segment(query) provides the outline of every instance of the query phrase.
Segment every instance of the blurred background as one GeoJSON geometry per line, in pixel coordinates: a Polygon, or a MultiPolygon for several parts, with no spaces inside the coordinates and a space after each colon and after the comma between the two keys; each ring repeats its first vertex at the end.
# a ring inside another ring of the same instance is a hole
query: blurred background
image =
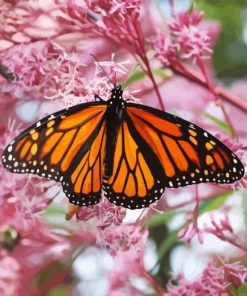
{"type": "MultiPolygon", "coordinates": [[[[237,248],[225,242],[210,234],[204,234],[202,245],[195,236],[188,245],[177,238],[179,232],[185,224],[188,214],[193,210],[194,204],[189,202],[194,198],[195,187],[189,186],[185,189],[169,190],[165,191],[168,199],[150,215],[148,242],[144,258],[145,269],[149,272],[161,286],[168,285],[171,273],[175,278],[182,274],[188,280],[193,281],[199,276],[213,258],[220,258],[221,254],[233,261],[241,260],[243,264],[247,263],[246,255],[237,248]],[[183,204],[186,206],[177,208],[176,204],[183,204]],[[169,206],[165,211],[166,202],[169,206]]],[[[240,98],[247,102],[247,0],[174,0],[175,13],[186,10],[191,10],[193,5],[197,10],[204,11],[203,29],[209,28],[215,38],[215,44],[213,52],[212,63],[209,68],[218,84],[223,86],[230,90],[240,98]]],[[[68,265],[72,264],[71,270],[62,283],[60,282],[43,295],[48,296],[89,296],[113,296],[108,294],[109,284],[109,275],[114,265],[114,260],[106,249],[85,245],[80,247],[72,254],[70,259],[58,260],[45,267],[34,280],[37,290],[68,265]]],[[[246,238],[247,216],[247,193],[244,189],[240,192],[230,189],[217,189],[213,186],[200,185],[199,190],[204,199],[200,204],[199,226],[209,222],[213,215],[215,220],[219,221],[227,213],[234,231],[246,238]],[[214,198],[206,199],[210,194],[214,194],[214,198]]],[[[50,223],[58,234],[74,232],[81,227],[86,229],[95,221],[81,222],[70,221],[65,223],[64,216],[64,197],[61,192],[53,203],[46,208],[40,215],[50,223]]],[[[209,126],[215,125],[217,131],[230,135],[229,127],[218,108],[213,102],[205,104],[206,121],[209,126]]],[[[40,107],[39,102],[30,100],[26,102],[21,102],[17,105],[16,112],[21,121],[31,122],[35,120],[40,107]]],[[[151,296],[157,295],[155,290],[143,280],[136,276],[131,279],[133,285],[140,291],[140,295],[151,296]]],[[[160,18],[166,21],[171,18],[170,2],[163,0],[158,1],[149,1],[151,6],[159,7],[160,18]]],[[[178,110],[174,102],[169,100],[168,111],[175,112],[188,119],[194,119],[198,114],[190,115],[186,106],[178,110]]],[[[232,117],[232,123],[237,126],[240,119],[243,123],[246,115],[230,106],[226,106],[232,117]]],[[[127,224],[135,222],[143,212],[138,210],[133,211],[127,210],[127,214],[123,222],[127,224]]],[[[173,80],[169,76],[170,80],[165,87],[172,99],[178,90],[178,83],[173,89],[171,85],[173,80]]],[[[138,82],[143,83],[142,78],[134,73],[129,81],[130,90],[132,83],[138,82]]],[[[243,145],[246,145],[246,126],[242,126],[242,132],[241,137],[243,145]]],[[[56,193],[57,188],[52,187],[46,194],[52,196],[56,193]]],[[[247,295],[247,289],[242,287],[238,295],[247,295]]],[[[114,296],[129,295],[127,294],[114,294],[114,296]]],[[[149,103],[149,99],[145,97],[144,102],[149,103]]],[[[201,103],[198,96],[198,107],[201,103]]],[[[55,252],[60,252],[59,247],[55,252]]]]}

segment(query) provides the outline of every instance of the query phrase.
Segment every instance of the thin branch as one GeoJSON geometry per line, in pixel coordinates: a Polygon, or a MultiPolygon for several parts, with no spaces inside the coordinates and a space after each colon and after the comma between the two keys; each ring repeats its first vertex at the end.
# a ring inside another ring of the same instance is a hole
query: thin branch
{"type": "MultiPolygon", "coordinates": [[[[193,82],[198,84],[205,88],[210,90],[208,85],[204,78],[200,76],[196,71],[186,69],[182,64],[175,63],[177,64],[170,67],[170,68],[175,74],[186,78],[193,82]]],[[[247,113],[247,104],[241,100],[235,95],[218,85],[215,85],[214,91],[224,100],[238,108],[243,111],[247,113]]]]}

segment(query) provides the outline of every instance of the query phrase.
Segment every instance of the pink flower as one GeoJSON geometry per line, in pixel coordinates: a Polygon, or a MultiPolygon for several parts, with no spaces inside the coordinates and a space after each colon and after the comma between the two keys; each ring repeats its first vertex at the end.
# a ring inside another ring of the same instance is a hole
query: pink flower
{"type": "MultiPolygon", "coordinates": [[[[94,100],[95,93],[104,99],[108,99],[111,93],[112,85],[97,63],[95,72],[93,67],[87,66],[84,61],[81,54],[71,52],[67,52],[64,48],[56,44],[42,41],[23,46],[23,45],[14,46],[0,55],[5,56],[6,61],[5,63],[7,67],[18,75],[19,80],[12,83],[7,82],[2,77],[2,91],[6,93],[10,93],[18,98],[24,97],[41,99],[45,98],[51,100],[57,100],[56,108],[53,111],[55,104],[50,105],[48,100],[40,110],[41,115],[44,116],[44,114],[53,112],[63,107],[94,100]],[[86,66],[89,74],[91,70],[91,77],[87,79],[85,77],[86,66]],[[46,109],[48,104],[49,112],[46,109]],[[95,79],[91,78],[94,74],[95,79]]],[[[123,79],[123,76],[126,77],[127,70],[125,66],[129,61],[116,62],[113,55],[111,62],[103,62],[102,66],[114,82],[123,79]]],[[[134,98],[128,90],[125,89],[124,96],[130,99],[134,98]]],[[[93,57],[90,62],[93,66],[93,57]]]]}
{"type": "Polygon", "coordinates": [[[100,66],[97,62],[96,64],[96,68],[95,75],[99,77],[100,75],[106,78],[105,75],[105,73],[103,73],[102,68],[103,67],[111,80],[112,81],[108,81],[108,83],[112,82],[113,84],[117,83],[122,80],[117,77],[117,76],[119,73],[122,77],[123,75],[126,77],[128,73],[128,69],[125,65],[131,64],[129,60],[126,60],[119,62],[114,61],[115,56],[116,55],[112,54],[111,59],[111,61],[100,61],[100,66]]]}
{"type": "Polygon", "coordinates": [[[247,268],[243,266],[238,263],[231,263],[227,264],[222,262],[221,266],[217,266],[213,263],[209,263],[207,267],[203,272],[200,278],[192,282],[189,282],[183,278],[183,276],[180,277],[178,287],[170,283],[168,287],[168,293],[165,295],[172,296],[177,296],[181,295],[185,296],[196,295],[216,295],[227,296],[229,295],[228,286],[233,285],[236,289],[242,284],[246,284],[247,280],[247,268]]]}
{"type": "Polygon", "coordinates": [[[84,1],[83,5],[79,5],[69,0],[66,3],[62,2],[60,8],[63,14],[57,18],[57,21],[63,24],[63,29],[67,25],[70,31],[73,27],[81,30],[85,32],[89,32],[101,36],[106,36],[115,42],[129,48],[132,47],[139,51],[139,45],[136,39],[137,37],[136,27],[139,22],[139,18],[141,1],[129,0],[131,1],[87,1],[89,0],[84,1]]]}
{"type": "MultiPolygon", "coordinates": [[[[4,121],[5,123],[9,121],[10,116],[14,115],[14,111],[15,111],[13,107],[15,106],[16,102],[16,98],[10,94],[4,93],[3,94],[0,90],[0,116],[2,124],[1,125],[1,129],[5,129],[4,124],[3,126],[4,121]]],[[[3,134],[2,132],[1,134],[3,134]]]]}
{"type": "Polygon", "coordinates": [[[198,27],[199,22],[200,23],[204,13],[193,11],[189,14],[187,11],[176,15],[174,21],[169,24],[170,32],[170,36],[154,38],[156,40],[153,44],[154,47],[160,60],[165,66],[176,65],[177,60],[195,60],[198,58],[209,58],[212,52],[211,47],[210,38],[207,31],[205,31],[198,27]]]}
{"type": "Polygon", "coordinates": [[[20,271],[21,267],[17,260],[7,254],[6,251],[1,250],[0,253],[0,295],[10,296],[15,295],[17,295],[21,287],[20,275],[20,271]]]}
{"type": "Polygon", "coordinates": [[[173,21],[169,23],[169,27],[173,32],[177,32],[181,31],[184,27],[197,26],[201,21],[204,15],[205,14],[201,11],[192,10],[189,14],[189,12],[180,12],[173,21]]]}
{"type": "Polygon", "coordinates": [[[36,218],[29,212],[24,209],[19,205],[9,201],[2,206],[1,206],[0,241],[1,245],[0,254],[1,269],[0,270],[0,289],[5,290],[0,294],[5,295],[29,295],[28,288],[28,284],[46,264],[63,257],[70,249],[70,243],[63,237],[52,234],[49,227],[40,220],[36,218]],[[3,286],[3,282],[9,284],[3,286]],[[14,291],[12,294],[7,291],[14,291]],[[55,251],[59,249],[59,252],[55,251]]]}
{"type": "MultiPolygon", "coordinates": [[[[42,5],[36,4],[30,7],[24,2],[20,5],[25,12],[20,26],[15,23],[15,30],[27,39],[27,42],[44,39],[47,35],[53,41],[66,44],[71,48],[71,44],[66,41],[65,35],[70,36],[84,36],[85,33],[93,37],[100,37],[111,42],[113,45],[117,45],[126,49],[137,61],[142,60],[142,68],[146,71],[152,82],[162,108],[164,109],[163,103],[157,86],[150,67],[149,60],[146,53],[146,44],[143,31],[140,20],[141,16],[140,12],[142,0],[114,1],[85,1],[80,4],[70,0],[64,1],[55,0],[51,5],[42,5]],[[47,27],[41,28],[46,21],[49,20],[47,27]]],[[[141,15],[145,17],[145,23],[150,18],[149,25],[147,27],[148,35],[152,30],[150,24],[154,24],[149,13],[147,8],[144,14],[141,15]]],[[[79,37],[74,37],[76,46],[72,46],[72,48],[77,47],[80,39],[79,37]]],[[[104,47],[94,49],[104,53],[104,47]]]]}
{"type": "MultiPolygon", "coordinates": [[[[146,44],[143,30],[141,24],[141,15],[140,13],[142,1],[140,0],[117,1],[113,0],[109,1],[85,1],[86,7],[85,5],[79,6],[72,1],[68,0],[66,5],[59,8],[62,10],[63,14],[57,18],[58,22],[65,25],[68,23],[68,30],[78,30],[82,32],[90,33],[90,35],[103,37],[120,47],[126,49],[139,63],[139,59],[143,62],[142,67],[152,82],[160,104],[164,111],[164,108],[159,91],[154,78],[146,52],[146,44]]],[[[145,22],[151,24],[153,23],[150,14],[146,12],[145,17],[146,17],[145,22]]],[[[148,29],[150,30],[150,25],[148,29]]]]}
{"type": "Polygon", "coordinates": [[[119,1],[115,0],[107,1],[105,0],[101,1],[97,0],[93,1],[85,0],[87,4],[88,8],[90,8],[94,13],[98,13],[102,16],[104,20],[111,19],[114,17],[117,20],[124,20],[125,18],[134,19],[139,17],[141,0],[131,0],[125,1],[121,0],[119,1]]]}
{"type": "MultiPolygon", "coordinates": [[[[2,0],[0,0],[0,39],[4,40],[4,39],[8,41],[9,42],[6,42],[5,46],[9,46],[13,43],[9,41],[11,40],[10,35],[12,35],[17,32],[16,31],[15,24],[16,24],[17,14],[14,12],[13,11],[14,6],[10,2],[2,0]]],[[[0,50],[0,52],[3,48],[1,47],[3,46],[1,43],[0,50]]]]}
{"type": "Polygon", "coordinates": [[[199,243],[203,244],[203,233],[211,234],[215,236],[221,240],[227,242],[232,245],[240,249],[245,252],[247,252],[247,248],[246,244],[242,241],[241,237],[235,234],[228,218],[229,217],[225,215],[223,219],[218,222],[216,222],[213,214],[210,215],[210,226],[206,223],[201,227],[198,226],[198,206],[197,204],[194,210],[189,216],[188,219],[191,224],[187,224],[180,230],[178,234],[178,238],[184,239],[186,244],[189,244],[194,237],[197,236],[199,243]]]}
{"type": "Polygon", "coordinates": [[[158,36],[157,36],[152,39],[153,45],[156,51],[156,54],[159,60],[166,66],[171,66],[169,65],[173,62],[171,61],[176,61],[178,52],[177,54],[178,49],[176,44],[174,44],[170,37],[171,36],[164,36],[160,35],[158,36]]]}
{"type": "Polygon", "coordinates": [[[209,37],[210,47],[211,48],[213,48],[215,46],[219,36],[221,32],[221,28],[220,23],[219,23],[215,21],[209,20],[207,19],[199,24],[198,28],[204,32],[207,32],[209,37]]]}
{"type": "MultiPolygon", "coordinates": [[[[0,163],[0,172],[1,172],[0,176],[1,188],[0,187],[1,202],[8,198],[15,198],[21,202],[30,201],[36,197],[34,196],[40,196],[44,192],[44,188],[40,186],[39,182],[34,186],[31,180],[31,177],[27,175],[11,175],[7,170],[3,168],[2,163],[0,163]]],[[[10,123],[8,130],[5,128],[3,128],[2,135],[0,142],[0,155],[2,155],[3,151],[9,142],[20,132],[19,127],[16,127],[15,124],[10,123]]]]}
{"type": "MultiPolygon", "coordinates": [[[[135,231],[133,226],[131,227],[133,232],[129,238],[126,236],[125,239],[125,244],[130,243],[129,239],[133,238],[132,239],[133,243],[127,248],[123,248],[119,249],[114,258],[115,262],[114,266],[110,273],[108,277],[110,286],[108,291],[109,295],[117,295],[122,291],[126,291],[127,295],[142,295],[139,290],[134,288],[131,282],[131,277],[139,277],[145,279],[146,273],[143,263],[143,259],[145,248],[148,232],[140,232],[139,226],[135,231]]],[[[121,225],[123,235],[126,234],[127,226],[121,225]]],[[[116,235],[111,244],[114,244],[114,240],[118,237],[116,235]]]]}
{"type": "Polygon", "coordinates": [[[246,285],[247,281],[247,268],[244,266],[239,262],[236,262],[232,263],[224,263],[223,265],[226,279],[236,288],[239,288],[240,285],[246,285]]]}
{"type": "Polygon", "coordinates": [[[138,225],[130,225],[122,224],[118,226],[110,225],[112,226],[108,227],[103,231],[99,232],[98,239],[101,244],[105,246],[105,248],[109,251],[112,256],[116,256],[119,252],[124,252],[134,248],[135,249],[140,249],[142,246],[147,237],[148,233],[147,231],[143,232],[138,225]]]}
{"type": "MultiPolygon", "coordinates": [[[[189,244],[194,237],[197,236],[198,240],[202,245],[203,243],[203,231],[198,227],[197,223],[192,223],[191,225],[187,224],[178,232],[178,238],[182,239],[183,238],[185,239],[185,243],[188,244],[189,244]]],[[[192,217],[195,219],[198,219],[196,218],[192,217]]]]}
{"type": "Polygon", "coordinates": [[[224,135],[220,133],[216,133],[215,136],[218,139],[222,142],[233,152],[243,161],[244,151],[242,150],[243,148],[243,144],[240,143],[235,141],[230,137],[226,135],[224,135]]]}
{"type": "Polygon", "coordinates": [[[90,220],[94,221],[94,226],[88,228],[92,231],[94,231],[97,238],[98,245],[103,246],[107,249],[112,256],[116,256],[119,252],[123,252],[133,248],[137,249],[141,247],[143,242],[147,236],[147,232],[143,232],[138,225],[129,225],[123,224],[123,220],[126,214],[126,209],[114,205],[105,199],[103,199],[100,203],[92,207],[81,208],[77,214],[77,219],[82,221],[86,221],[90,220]]]}
{"type": "MultiPolygon", "coordinates": [[[[47,188],[51,186],[52,182],[47,182],[42,178],[31,175],[23,174],[12,174],[2,167],[2,162],[0,162],[0,183],[1,181],[0,194],[1,198],[0,203],[4,203],[9,199],[31,210],[33,209],[35,212],[40,211],[51,202],[54,197],[46,198],[43,196],[47,188]],[[37,204],[42,203],[42,206],[37,204]]],[[[9,142],[16,136],[20,133],[20,129],[14,122],[9,124],[9,128],[2,128],[2,136],[0,140],[0,155],[2,155],[3,151],[9,142]]]]}
{"type": "Polygon", "coordinates": [[[143,242],[147,236],[146,232],[143,233],[138,225],[129,225],[123,224],[123,220],[126,214],[126,209],[114,205],[107,200],[103,198],[101,202],[93,207],[81,208],[77,214],[77,219],[84,221],[92,220],[95,221],[95,230],[97,238],[98,244],[105,247],[109,251],[112,256],[116,256],[120,252],[124,252],[129,250],[133,248],[137,249],[141,247],[143,242]]]}
{"type": "Polygon", "coordinates": [[[190,27],[184,27],[179,31],[174,33],[176,36],[176,41],[182,51],[181,54],[181,58],[184,59],[196,59],[199,57],[206,59],[204,58],[209,58],[212,52],[212,50],[210,47],[210,39],[207,32],[202,30],[197,27],[193,26],[188,26],[190,27]]]}
{"type": "Polygon", "coordinates": [[[134,288],[131,283],[131,278],[136,277],[141,277],[145,271],[143,265],[143,253],[139,252],[135,250],[131,250],[127,251],[121,252],[115,257],[115,264],[108,277],[109,283],[109,289],[108,291],[109,295],[118,295],[121,291],[125,291],[127,294],[125,295],[142,295],[141,292],[134,288]]]}
{"type": "Polygon", "coordinates": [[[218,222],[216,222],[213,215],[211,213],[210,222],[211,225],[205,224],[201,230],[201,233],[207,233],[211,234],[215,236],[221,240],[229,243],[245,252],[247,252],[247,247],[241,236],[238,235],[234,233],[228,217],[226,216],[218,222]]]}
{"type": "Polygon", "coordinates": [[[45,97],[50,98],[60,98],[70,93],[76,93],[80,91],[77,88],[79,83],[83,85],[81,77],[76,73],[81,72],[81,66],[80,55],[76,55],[74,54],[68,55],[64,49],[49,42],[42,41],[29,44],[30,45],[21,45],[15,46],[6,51],[0,53],[0,59],[5,57],[5,63],[6,67],[17,74],[19,78],[19,80],[13,83],[4,82],[2,90],[4,92],[9,92],[18,98],[29,97],[41,99],[45,97]],[[74,76],[73,80],[70,79],[74,76]]]}
{"type": "Polygon", "coordinates": [[[211,214],[210,217],[211,218],[210,220],[212,227],[213,228],[208,227],[206,223],[204,226],[203,232],[209,232],[216,235],[216,236],[220,236],[225,232],[233,233],[233,230],[229,220],[228,216],[226,216],[217,223],[214,218],[213,214],[211,214]]]}
{"type": "Polygon", "coordinates": [[[115,225],[116,226],[121,224],[126,214],[126,209],[114,205],[107,200],[108,199],[103,198],[101,202],[98,204],[92,207],[82,207],[77,214],[77,218],[78,220],[87,221],[93,218],[97,218],[96,226],[99,230],[103,230],[108,227],[111,226],[115,225]]]}

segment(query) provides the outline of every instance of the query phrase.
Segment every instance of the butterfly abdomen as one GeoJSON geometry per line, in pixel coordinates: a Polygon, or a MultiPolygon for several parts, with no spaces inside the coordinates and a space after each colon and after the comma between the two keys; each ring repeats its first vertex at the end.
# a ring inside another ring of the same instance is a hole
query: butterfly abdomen
{"type": "Polygon", "coordinates": [[[119,129],[120,125],[118,122],[109,121],[107,125],[107,137],[106,148],[105,167],[105,179],[107,179],[112,175],[113,169],[114,156],[116,147],[116,142],[119,129]]]}
{"type": "Polygon", "coordinates": [[[107,179],[112,175],[113,170],[114,156],[116,148],[117,137],[119,132],[119,129],[123,120],[124,114],[124,105],[123,100],[117,100],[114,98],[108,102],[108,108],[106,116],[106,130],[107,136],[106,147],[105,168],[105,174],[104,178],[107,179]]]}

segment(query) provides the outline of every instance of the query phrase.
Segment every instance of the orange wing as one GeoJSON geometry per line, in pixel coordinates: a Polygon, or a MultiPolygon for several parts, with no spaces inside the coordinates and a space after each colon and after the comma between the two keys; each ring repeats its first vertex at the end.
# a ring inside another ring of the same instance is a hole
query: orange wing
{"type": "Polygon", "coordinates": [[[236,155],[229,150],[226,146],[210,134],[197,126],[173,115],[149,107],[136,104],[128,104],[127,111],[127,116],[137,134],[138,144],[139,150],[145,143],[152,151],[152,162],[156,164],[152,172],[156,172],[156,175],[165,186],[170,187],[177,187],[204,182],[232,183],[242,178],[244,174],[244,168],[241,162],[236,155]]]}
{"type": "Polygon", "coordinates": [[[104,165],[105,143],[106,139],[104,114],[106,110],[106,104],[101,102],[95,102],[78,105],[58,112],[43,119],[32,126],[11,142],[3,153],[2,160],[5,167],[12,172],[17,173],[32,173],[61,182],[65,193],[68,197],[70,202],[81,206],[98,203],[101,197],[101,190],[102,178],[104,171],[104,165]]]}
{"type": "Polygon", "coordinates": [[[126,121],[123,121],[119,129],[116,142],[113,165],[113,174],[107,179],[103,179],[103,188],[106,192],[106,197],[114,204],[128,208],[133,209],[145,207],[158,200],[164,191],[164,187],[152,172],[148,163],[147,157],[148,156],[141,151],[136,142],[134,135],[131,133],[130,128],[126,121]]]}

